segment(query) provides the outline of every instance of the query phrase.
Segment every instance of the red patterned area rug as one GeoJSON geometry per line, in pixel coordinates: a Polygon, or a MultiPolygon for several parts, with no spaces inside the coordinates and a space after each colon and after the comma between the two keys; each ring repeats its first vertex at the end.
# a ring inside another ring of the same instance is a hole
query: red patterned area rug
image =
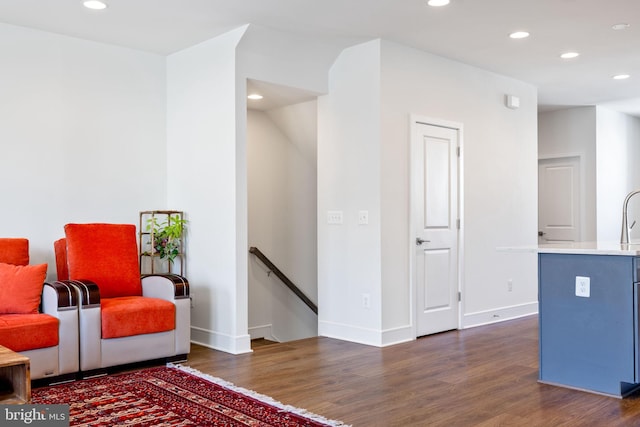
{"type": "Polygon", "coordinates": [[[236,386],[187,367],[169,365],[165,367],[152,368],[130,373],[101,377],[32,390],[32,404],[69,404],[71,426],[200,426],[266,426],[288,427],[343,426],[342,422],[330,420],[303,410],[282,404],[268,397],[236,386]]]}

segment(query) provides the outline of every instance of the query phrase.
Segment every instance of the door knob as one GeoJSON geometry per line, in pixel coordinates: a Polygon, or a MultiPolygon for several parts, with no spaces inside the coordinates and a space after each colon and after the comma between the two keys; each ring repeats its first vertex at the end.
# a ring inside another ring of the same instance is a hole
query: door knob
{"type": "Polygon", "coordinates": [[[418,237],[416,239],[416,245],[420,246],[421,244],[430,242],[429,240],[425,240],[418,237]]]}

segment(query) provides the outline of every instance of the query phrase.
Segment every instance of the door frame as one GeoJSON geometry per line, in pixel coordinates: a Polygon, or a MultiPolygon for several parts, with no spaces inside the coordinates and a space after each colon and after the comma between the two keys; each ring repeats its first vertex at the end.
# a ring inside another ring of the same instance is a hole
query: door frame
{"type": "Polygon", "coordinates": [[[410,208],[409,217],[409,228],[408,232],[410,304],[410,318],[413,338],[417,338],[417,312],[416,308],[417,298],[417,288],[415,282],[416,275],[415,226],[418,220],[416,201],[418,200],[416,183],[416,172],[413,161],[415,153],[417,125],[428,125],[455,129],[458,133],[458,145],[459,149],[457,173],[458,195],[457,203],[458,217],[460,224],[457,235],[458,254],[457,261],[457,290],[462,297],[458,302],[458,313],[457,330],[461,329],[463,316],[464,300],[464,282],[463,278],[464,266],[464,252],[463,247],[464,237],[464,220],[463,216],[464,210],[464,166],[464,142],[463,123],[414,114],[410,114],[409,182],[410,186],[409,201],[410,208]]]}
{"type": "MultiPolygon", "coordinates": [[[[579,217],[580,225],[579,229],[580,239],[584,239],[586,234],[586,190],[587,186],[586,179],[586,174],[585,155],[581,152],[569,152],[567,153],[562,153],[546,155],[538,155],[537,164],[539,169],[540,161],[551,160],[556,160],[560,161],[564,159],[578,158],[580,165],[579,169],[580,177],[580,182],[579,195],[580,199],[579,204],[579,217]]],[[[538,217],[540,213],[539,187],[538,190],[538,217]]]]}

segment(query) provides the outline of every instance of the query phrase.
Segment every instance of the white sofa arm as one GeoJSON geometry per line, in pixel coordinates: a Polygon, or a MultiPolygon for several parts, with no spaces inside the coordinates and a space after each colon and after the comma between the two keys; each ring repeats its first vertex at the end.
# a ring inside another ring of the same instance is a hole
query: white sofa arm
{"type": "Polygon", "coordinates": [[[100,294],[98,286],[93,282],[85,280],[60,281],[75,288],[78,300],[78,318],[80,365],[80,371],[89,371],[101,368],[102,363],[101,338],[101,319],[100,294]]]}
{"type": "Polygon", "coordinates": [[[179,275],[171,274],[163,275],[155,274],[153,275],[146,275],[142,277],[143,296],[158,298],[170,301],[174,303],[176,307],[176,318],[175,343],[176,355],[187,355],[190,351],[190,312],[191,308],[190,303],[189,284],[186,278],[179,275]]]}
{"type": "Polygon", "coordinates": [[[142,276],[142,280],[143,296],[164,299],[164,300],[173,301],[179,299],[189,299],[189,283],[183,276],[172,274],[151,274],[142,276]]]}
{"type": "Polygon", "coordinates": [[[41,302],[42,308],[42,313],[58,318],[59,322],[58,365],[59,375],[77,372],[79,369],[79,337],[78,333],[79,329],[78,318],[78,300],[76,290],[71,285],[60,282],[44,283],[41,302]]]}

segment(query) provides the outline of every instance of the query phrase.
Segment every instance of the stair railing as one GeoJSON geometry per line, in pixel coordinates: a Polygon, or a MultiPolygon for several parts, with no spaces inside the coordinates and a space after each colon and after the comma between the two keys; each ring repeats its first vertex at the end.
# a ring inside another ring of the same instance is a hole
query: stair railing
{"type": "Polygon", "coordinates": [[[256,247],[250,247],[249,252],[254,255],[272,272],[297,296],[317,315],[318,311],[317,305],[312,301],[274,264],[256,247]]]}

